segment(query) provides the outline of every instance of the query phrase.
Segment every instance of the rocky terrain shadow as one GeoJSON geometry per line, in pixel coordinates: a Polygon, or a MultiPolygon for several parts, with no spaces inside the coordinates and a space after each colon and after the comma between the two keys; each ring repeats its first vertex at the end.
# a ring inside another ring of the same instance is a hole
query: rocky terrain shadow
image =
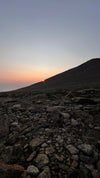
{"type": "Polygon", "coordinates": [[[91,178],[100,178],[100,89],[95,89],[91,88],[89,89],[83,89],[74,91],[62,90],[51,92],[50,91],[45,93],[39,92],[28,92],[0,93],[0,178],[15,178],[19,177],[28,178],[91,178]]]}

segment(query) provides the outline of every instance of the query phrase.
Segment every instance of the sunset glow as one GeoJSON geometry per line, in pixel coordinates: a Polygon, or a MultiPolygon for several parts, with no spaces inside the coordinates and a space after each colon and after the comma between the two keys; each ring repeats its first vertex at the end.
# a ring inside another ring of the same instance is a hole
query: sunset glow
{"type": "Polygon", "coordinates": [[[46,82],[44,81],[46,80],[42,80],[42,83],[46,82]]]}

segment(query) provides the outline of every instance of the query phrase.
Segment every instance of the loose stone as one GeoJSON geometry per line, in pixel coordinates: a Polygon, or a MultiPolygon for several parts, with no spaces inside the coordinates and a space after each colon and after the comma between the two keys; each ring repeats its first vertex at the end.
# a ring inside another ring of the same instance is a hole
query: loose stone
{"type": "Polygon", "coordinates": [[[49,160],[46,154],[39,154],[36,159],[36,163],[38,167],[38,168],[42,168],[43,167],[49,163],[49,160]]]}
{"type": "Polygon", "coordinates": [[[29,165],[31,166],[28,166],[27,170],[27,174],[35,176],[38,174],[39,174],[39,169],[33,165],[29,165]]]}
{"type": "Polygon", "coordinates": [[[67,145],[66,147],[69,152],[74,155],[75,153],[75,155],[78,154],[79,150],[72,145],[70,144],[71,145],[67,145]]]}

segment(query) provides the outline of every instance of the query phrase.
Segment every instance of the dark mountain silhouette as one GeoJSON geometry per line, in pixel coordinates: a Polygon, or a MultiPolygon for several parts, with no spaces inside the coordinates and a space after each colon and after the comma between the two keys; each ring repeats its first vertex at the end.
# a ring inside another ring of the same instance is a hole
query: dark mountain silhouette
{"type": "Polygon", "coordinates": [[[96,59],[92,59],[82,64],[77,67],[71,69],[59,74],[45,80],[45,82],[40,82],[27,87],[23,88],[23,90],[27,90],[40,91],[56,89],[74,89],[86,87],[100,87],[100,58],[94,58],[96,59]]]}

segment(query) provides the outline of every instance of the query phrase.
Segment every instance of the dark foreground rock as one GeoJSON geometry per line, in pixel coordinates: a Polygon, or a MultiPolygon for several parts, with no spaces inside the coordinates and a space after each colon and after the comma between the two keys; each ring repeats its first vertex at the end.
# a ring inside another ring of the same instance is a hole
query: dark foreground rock
{"type": "Polygon", "coordinates": [[[34,93],[30,92],[24,93],[19,92],[13,93],[0,94],[0,178],[21,178],[19,177],[28,178],[79,178],[100,178],[100,89],[83,89],[81,90],[73,91],[69,91],[63,90],[51,92],[41,93],[34,93]]]}
{"type": "Polygon", "coordinates": [[[19,165],[14,165],[16,164],[12,165],[4,164],[0,163],[0,177],[3,178],[19,178],[17,177],[21,178],[25,178],[26,176],[25,175],[25,171],[23,167],[19,165]]]}

